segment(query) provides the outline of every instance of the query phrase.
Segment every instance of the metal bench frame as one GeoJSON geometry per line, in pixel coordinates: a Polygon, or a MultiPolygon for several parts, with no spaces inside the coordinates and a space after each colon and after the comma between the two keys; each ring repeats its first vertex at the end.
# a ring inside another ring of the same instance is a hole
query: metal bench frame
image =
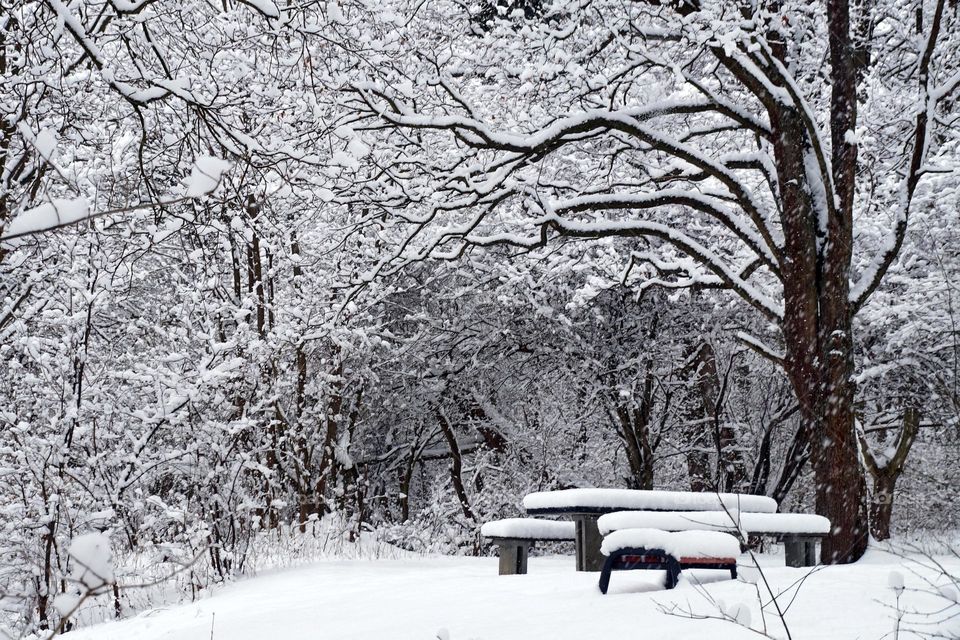
{"type": "Polygon", "coordinates": [[[730,571],[731,579],[737,579],[737,567],[735,559],[727,558],[704,558],[700,561],[681,562],[681,560],[661,549],[649,549],[641,547],[633,547],[620,549],[611,553],[604,562],[599,581],[600,593],[607,594],[611,573],[615,570],[629,570],[638,569],[667,570],[665,589],[671,589],[676,586],[682,569],[698,568],[707,569],[722,569],[730,571]],[[732,560],[732,562],[717,562],[716,560],[732,560]],[[624,560],[625,557],[630,558],[637,558],[624,560]]]}

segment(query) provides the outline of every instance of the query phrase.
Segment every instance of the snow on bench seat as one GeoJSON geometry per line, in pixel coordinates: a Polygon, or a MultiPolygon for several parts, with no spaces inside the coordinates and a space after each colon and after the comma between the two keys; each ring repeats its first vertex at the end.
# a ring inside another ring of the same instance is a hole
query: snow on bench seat
{"type": "Polygon", "coordinates": [[[557,513],[564,512],[603,513],[622,510],[679,511],[712,511],[735,510],[758,513],[777,513],[777,502],[771,498],[762,496],[721,493],[702,493],[675,491],[576,488],[563,490],[532,493],[524,497],[523,506],[529,513],[557,513]]]}
{"type": "Polygon", "coordinates": [[[557,541],[574,540],[576,536],[575,523],[571,521],[564,522],[529,518],[513,518],[485,523],[481,528],[481,535],[494,541],[499,546],[499,575],[509,575],[526,574],[530,547],[537,541],[557,541]]]}
{"type": "Polygon", "coordinates": [[[659,549],[683,563],[687,560],[698,561],[705,559],[728,559],[734,562],[740,553],[740,544],[736,537],[729,534],[715,531],[691,531],[669,532],[658,529],[642,528],[617,530],[604,537],[600,552],[608,556],[621,550],[642,548],[649,550],[659,549]]]}
{"type": "Polygon", "coordinates": [[[666,589],[672,589],[677,585],[681,571],[688,568],[724,569],[729,571],[732,579],[737,577],[737,557],[740,551],[739,541],[732,535],[715,531],[694,531],[668,532],[657,529],[639,528],[615,531],[604,538],[601,548],[602,553],[607,556],[601,571],[599,586],[601,593],[607,593],[612,571],[639,569],[657,569],[666,570],[666,589]]]}
{"type": "Polygon", "coordinates": [[[485,523],[481,528],[481,533],[484,537],[525,540],[575,540],[575,523],[571,521],[557,521],[529,518],[513,518],[485,523]]]}
{"type": "Polygon", "coordinates": [[[598,521],[599,530],[604,535],[614,531],[636,528],[649,528],[667,531],[729,531],[734,532],[741,530],[747,535],[782,535],[799,534],[817,536],[823,536],[830,532],[830,521],[822,516],[811,514],[781,513],[764,513],[709,511],[668,512],[621,511],[602,515],[598,521]]]}

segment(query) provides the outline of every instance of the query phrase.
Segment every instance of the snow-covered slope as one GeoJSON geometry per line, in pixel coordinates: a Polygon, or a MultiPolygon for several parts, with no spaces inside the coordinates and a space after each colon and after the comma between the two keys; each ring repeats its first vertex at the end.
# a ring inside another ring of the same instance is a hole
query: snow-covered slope
{"type": "MultiPolygon", "coordinates": [[[[614,574],[609,595],[599,594],[596,574],[574,572],[572,557],[531,558],[529,575],[498,577],[495,558],[434,558],[326,561],[303,568],[276,572],[223,588],[213,596],[197,603],[146,612],[132,619],[69,633],[70,640],[255,640],[348,639],[377,640],[492,640],[633,639],[650,637],[725,640],[759,637],[741,624],[760,630],[766,625],[775,637],[785,637],[771,605],[761,615],[754,569],[741,568],[742,580],[730,582],[725,571],[686,572],[674,591],[661,590],[662,572],[633,571],[614,574]],[[689,619],[689,613],[738,620],[689,619]]],[[[905,578],[907,590],[902,592],[901,607],[935,610],[943,607],[944,597],[911,591],[911,587],[930,589],[913,572],[921,568],[889,554],[873,551],[858,565],[819,568],[803,581],[809,570],[784,568],[780,556],[761,557],[765,572],[787,613],[787,620],[794,638],[834,640],[884,637],[895,629],[898,578],[905,578]]],[[[960,560],[943,560],[955,575],[960,573],[960,560]]],[[[921,620],[908,614],[900,626],[921,620]]],[[[953,620],[952,633],[960,633],[960,620],[953,620]]],[[[900,638],[912,637],[901,630],[900,638]]]]}

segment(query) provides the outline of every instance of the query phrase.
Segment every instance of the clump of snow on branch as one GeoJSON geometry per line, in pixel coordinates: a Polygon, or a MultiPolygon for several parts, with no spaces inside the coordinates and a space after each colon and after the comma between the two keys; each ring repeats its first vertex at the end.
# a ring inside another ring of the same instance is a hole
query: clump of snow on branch
{"type": "Polygon", "coordinates": [[[904,591],[904,579],[903,574],[898,571],[891,571],[888,577],[888,586],[895,591],[898,596],[904,591]]]}
{"type": "Polygon", "coordinates": [[[223,175],[232,167],[230,162],[210,156],[198,156],[194,163],[191,174],[187,181],[186,196],[191,198],[203,196],[214,191],[219,184],[223,175]]]}
{"type": "Polygon", "coordinates": [[[114,578],[112,561],[113,557],[109,537],[103,533],[95,532],[78,536],[71,541],[68,551],[75,564],[75,569],[71,577],[89,592],[95,592],[113,583],[114,578]]]}
{"type": "Polygon", "coordinates": [[[40,232],[81,221],[89,216],[89,205],[85,198],[79,197],[74,199],[55,198],[50,201],[25,211],[19,215],[3,230],[2,239],[9,239],[40,232]]]}

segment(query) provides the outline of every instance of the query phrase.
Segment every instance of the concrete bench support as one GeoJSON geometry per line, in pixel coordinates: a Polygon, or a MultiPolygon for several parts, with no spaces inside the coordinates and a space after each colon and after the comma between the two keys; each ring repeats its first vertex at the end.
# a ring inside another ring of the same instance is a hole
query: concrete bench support
{"type": "Polygon", "coordinates": [[[511,539],[500,538],[493,541],[498,545],[499,557],[499,575],[511,575],[526,574],[529,554],[529,550],[532,545],[531,540],[511,539]]]}
{"type": "Polygon", "coordinates": [[[783,539],[785,550],[785,564],[789,567],[808,567],[817,565],[817,561],[816,546],[819,536],[814,536],[784,535],[783,539]]]}

